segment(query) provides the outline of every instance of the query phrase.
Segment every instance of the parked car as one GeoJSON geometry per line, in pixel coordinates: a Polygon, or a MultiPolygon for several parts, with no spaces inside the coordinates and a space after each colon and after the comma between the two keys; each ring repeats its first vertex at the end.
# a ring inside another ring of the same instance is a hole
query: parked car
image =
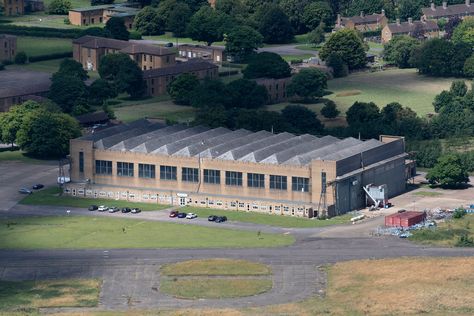
{"type": "Polygon", "coordinates": [[[194,213],[188,213],[186,216],[187,219],[192,219],[197,218],[197,215],[194,213]]]}
{"type": "Polygon", "coordinates": [[[218,216],[215,221],[217,223],[221,223],[227,221],[227,217],[225,216],[218,216]]]}
{"type": "Polygon", "coordinates": [[[113,213],[120,211],[119,210],[119,208],[117,207],[110,207],[108,210],[108,212],[113,213]]]}
{"type": "Polygon", "coordinates": [[[93,205],[89,206],[88,210],[91,211],[95,211],[99,208],[98,207],[97,205],[93,205]]]}
{"type": "Polygon", "coordinates": [[[102,205],[98,207],[98,211],[101,212],[107,211],[108,209],[108,207],[103,205],[102,205]]]}
{"type": "Polygon", "coordinates": [[[186,218],[187,214],[185,213],[178,213],[177,216],[179,218],[186,218]]]}
{"type": "Polygon", "coordinates": [[[131,213],[136,214],[141,212],[142,211],[138,208],[132,208],[131,211],[131,213]]]}
{"type": "Polygon", "coordinates": [[[208,221],[215,221],[217,218],[218,217],[214,215],[210,215],[208,218],[208,221]]]}
{"type": "Polygon", "coordinates": [[[169,42],[164,45],[164,46],[169,48],[174,46],[172,42],[169,42]]]}
{"type": "Polygon", "coordinates": [[[43,188],[45,186],[42,184],[35,184],[35,186],[34,184],[32,188],[35,190],[38,190],[43,188]]]}
{"type": "Polygon", "coordinates": [[[20,188],[19,191],[19,193],[24,194],[31,194],[34,193],[30,190],[26,188],[20,188]]]}
{"type": "Polygon", "coordinates": [[[169,216],[170,218],[174,218],[177,217],[177,216],[179,212],[176,210],[174,210],[170,212],[169,216]]]}
{"type": "Polygon", "coordinates": [[[131,212],[131,209],[127,207],[123,207],[125,208],[122,208],[121,212],[123,213],[127,213],[131,212]]]}

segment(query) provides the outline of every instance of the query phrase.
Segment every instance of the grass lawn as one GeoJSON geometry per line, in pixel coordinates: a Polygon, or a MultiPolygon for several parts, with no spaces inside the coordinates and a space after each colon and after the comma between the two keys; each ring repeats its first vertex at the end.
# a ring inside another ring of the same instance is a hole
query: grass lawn
{"type": "Polygon", "coordinates": [[[10,281],[0,281],[0,313],[5,313],[18,311],[26,314],[35,313],[36,308],[69,307],[95,307],[98,303],[100,288],[100,281],[95,279],[74,279],[70,280],[53,280],[31,281],[14,282],[10,281]]]}
{"type": "Polygon", "coordinates": [[[315,56],[312,54],[303,54],[299,55],[281,55],[281,56],[285,61],[289,62],[293,60],[303,60],[308,59],[315,56]]]}
{"type": "Polygon", "coordinates": [[[430,197],[435,197],[443,195],[443,193],[442,192],[432,191],[417,191],[419,192],[415,192],[411,194],[415,196],[430,197]]]}
{"type": "Polygon", "coordinates": [[[220,259],[205,259],[201,260],[192,260],[165,265],[160,269],[161,275],[172,276],[229,276],[244,275],[248,276],[265,275],[271,275],[271,270],[268,266],[259,263],[242,260],[220,259]]]}
{"type": "Polygon", "coordinates": [[[277,247],[291,245],[294,241],[294,236],[271,234],[263,234],[259,236],[254,232],[205,227],[190,225],[183,225],[171,223],[107,217],[67,216],[50,216],[46,217],[34,217],[0,220],[0,249],[112,249],[135,248],[231,248],[264,247],[277,247]]]}
{"type": "Polygon", "coordinates": [[[242,260],[218,259],[207,259],[203,260],[193,260],[166,265],[161,268],[162,279],[160,285],[160,290],[168,294],[178,297],[191,299],[208,298],[225,298],[249,296],[259,294],[269,290],[272,286],[272,282],[268,276],[272,274],[270,268],[265,265],[253,262],[242,260]]]}
{"type": "Polygon", "coordinates": [[[389,103],[394,102],[398,102],[405,106],[409,106],[421,116],[434,111],[432,104],[434,97],[443,90],[448,90],[453,80],[452,78],[436,78],[419,75],[415,69],[395,69],[378,72],[370,73],[356,73],[344,78],[335,79],[328,81],[328,89],[334,93],[325,97],[334,100],[343,114],[355,101],[371,102],[375,102],[379,107],[383,107],[389,103]]]}
{"type": "MultiPolygon", "coordinates": [[[[155,40],[174,43],[174,45],[187,44],[193,44],[206,45],[208,44],[204,42],[200,42],[190,39],[192,38],[177,38],[173,36],[171,32],[167,32],[163,35],[143,36],[143,39],[150,40],[155,40]]],[[[211,45],[216,46],[223,46],[226,44],[222,41],[220,42],[215,42],[211,45]]]]}
{"type": "Polygon", "coordinates": [[[10,65],[5,68],[10,69],[22,69],[34,71],[40,71],[45,72],[52,73],[56,72],[59,68],[59,66],[63,59],[54,59],[52,60],[42,61],[38,62],[30,63],[23,65],[10,65]]]}
{"type": "Polygon", "coordinates": [[[53,53],[72,52],[72,43],[71,39],[51,38],[27,37],[21,36],[17,38],[17,51],[21,51],[25,52],[29,56],[35,56],[49,54],[53,53]]]}
{"type": "Polygon", "coordinates": [[[1,20],[8,20],[11,24],[20,26],[37,27],[45,27],[63,29],[83,29],[88,28],[79,26],[67,24],[64,23],[64,19],[68,17],[67,15],[49,15],[43,12],[36,12],[38,13],[29,14],[21,16],[7,17],[0,17],[1,20]]]}
{"type": "Polygon", "coordinates": [[[69,196],[59,196],[60,191],[57,187],[54,187],[36,191],[32,194],[27,196],[19,202],[22,204],[29,205],[40,205],[65,206],[83,208],[88,208],[91,204],[100,205],[115,206],[120,208],[125,207],[137,207],[144,211],[152,211],[165,209],[171,207],[168,205],[146,203],[130,202],[122,200],[103,199],[87,198],[81,198],[69,196]]]}
{"type": "Polygon", "coordinates": [[[191,212],[195,213],[200,217],[206,218],[211,215],[224,216],[224,215],[231,221],[236,221],[260,224],[281,227],[294,228],[322,227],[332,225],[350,223],[350,218],[354,215],[348,214],[339,216],[326,220],[311,219],[277,215],[262,214],[254,212],[223,210],[193,207],[192,206],[183,208],[186,212],[191,212]]]}
{"type": "MultiPolygon", "coordinates": [[[[413,235],[409,237],[412,241],[424,244],[443,246],[459,246],[458,242],[461,236],[465,235],[472,240],[474,237],[474,215],[469,214],[460,219],[452,219],[440,224],[435,228],[429,228],[413,231],[413,235]]],[[[474,247],[474,243],[472,243],[470,247],[474,247]]]]}
{"type": "Polygon", "coordinates": [[[24,152],[20,151],[21,150],[17,150],[15,151],[4,151],[0,152],[0,162],[7,161],[19,161],[27,163],[39,164],[50,163],[53,161],[49,160],[43,160],[31,158],[25,155],[24,152]]]}

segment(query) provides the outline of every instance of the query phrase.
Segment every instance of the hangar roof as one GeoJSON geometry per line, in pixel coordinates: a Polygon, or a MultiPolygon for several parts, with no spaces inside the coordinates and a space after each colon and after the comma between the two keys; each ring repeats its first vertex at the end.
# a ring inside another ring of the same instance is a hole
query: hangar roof
{"type": "Polygon", "coordinates": [[[353,138],[340,139],[330,136],[318,137],[307,134],[297,136],[287,132],[276,134],[265,131],[253,132],[242,129],[233,131],[225,128],[211,128],[200,126],[190,127],[182,125],[165,126],[142,119],[138,121],[109,128],[80,138],[80,139],[93,141],[96,149],[126,152],[132,152],[187,157],[197,157],[213,159],[271,164],[303,166],[309,165],[313,160],[345,161],[349,158],[358,156],[365,161],[375,162],[403,153],[403,148],[398,141],[394,141],[392,145],[373,139],[364,141],[353,138]]]}

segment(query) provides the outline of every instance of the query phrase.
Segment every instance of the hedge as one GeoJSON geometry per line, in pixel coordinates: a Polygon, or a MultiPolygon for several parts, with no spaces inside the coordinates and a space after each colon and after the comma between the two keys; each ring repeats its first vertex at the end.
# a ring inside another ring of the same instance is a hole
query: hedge
{"type": "Polygon", "coordinates": [[[34,56],[29,57],[29,62],[35,62],[49,60],[62,58],[66,58],[73,57],[73,53],[71,52],[63,52],[61,53],[54,53],[42,55],[34,56]]]}
{"type": "Polygon", "coordinates": [[[69,38],[77,38],[82,36],[83,30],[79,29],[59,29],[44,27],[32,27],[22,26],[7,24],[0,24],[0,33],[4,33],[8,34],[25,36],[40,37],[46,37],[69,38]]]}
{"type": "Polygon", "coordinates": [[[219,77],[223,77],[236,75],[239,74],[240,71],[236,70],[231,70],[229,71],[224,71],[219,73],[219,77]]]}

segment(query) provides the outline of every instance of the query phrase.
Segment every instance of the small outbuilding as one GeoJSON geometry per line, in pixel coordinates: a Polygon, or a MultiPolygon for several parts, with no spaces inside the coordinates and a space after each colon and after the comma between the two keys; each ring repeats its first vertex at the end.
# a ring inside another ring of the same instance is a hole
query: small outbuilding
{"type": "Polygon", "coordinates": [[[426,218],[426,213],[424,212],[408,211],[409,212],[404,212],[392,214],[385,217],[385,226],[396,227],[400,227],[407,228],[414,225],[424,221],[426,218]]]}

